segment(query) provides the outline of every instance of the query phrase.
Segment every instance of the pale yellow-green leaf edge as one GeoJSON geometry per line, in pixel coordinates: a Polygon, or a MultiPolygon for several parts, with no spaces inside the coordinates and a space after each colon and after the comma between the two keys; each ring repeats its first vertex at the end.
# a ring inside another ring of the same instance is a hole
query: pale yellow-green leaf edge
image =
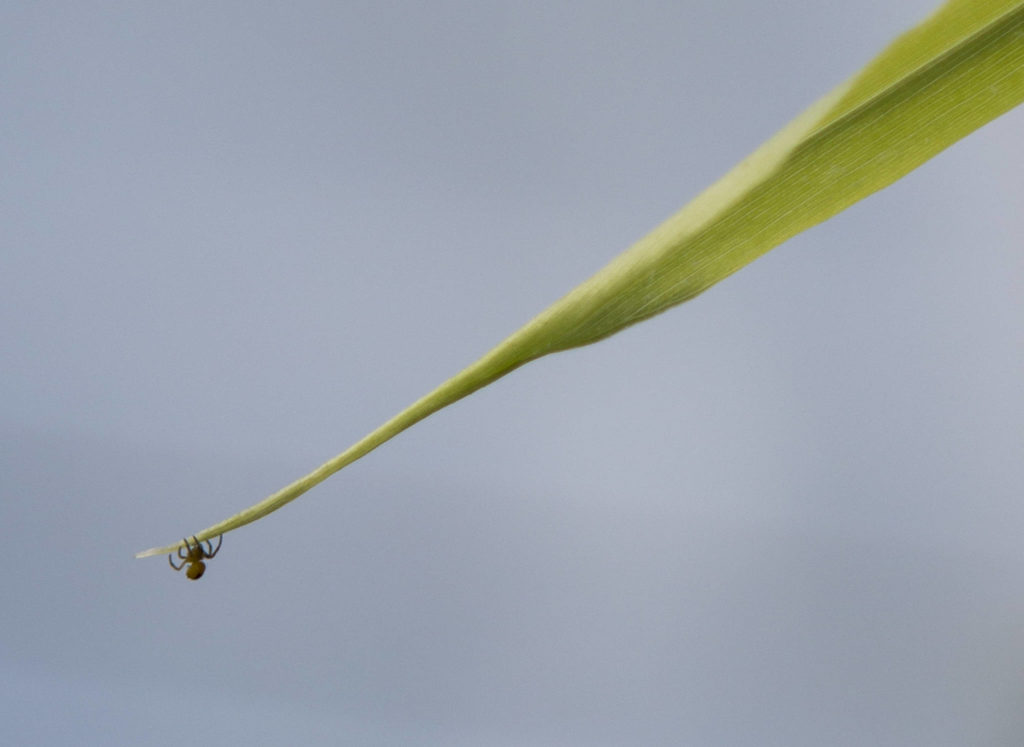
{"type": "MultiPolygon", "coordinates": [[[[255,505],[194,535],[202,540],[233,530],[271,513],[420,420],[532,360],[547,354],[594,342],[697,295],[792,236],[824,220],[896,180],[980,126],[1024,101],[1024,0],[951,0],[920,25],[900,37],[858,74],[820,100],[693,201],[594,275],[478,360],[325,464],[255,505]]],[[[182,541],[138,553],[138,558],[171,552],[182,546],[182,541]]]]}

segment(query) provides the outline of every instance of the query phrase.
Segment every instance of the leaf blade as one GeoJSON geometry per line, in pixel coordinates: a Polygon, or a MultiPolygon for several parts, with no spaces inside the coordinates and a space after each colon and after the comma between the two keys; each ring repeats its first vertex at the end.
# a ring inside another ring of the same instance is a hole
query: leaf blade
{"type": "MultiPolygon", "coordinates": [[[[420,420],[538,357],[597,341],[692,298],[796,234],[823,221],[896,180],[979,127],[1024,101],[1024,0],[951,0],[924,22],[897,39],[859,73],[817,102],[707,190],[598,272],[478,360],[317,469],[247,509],[196,534],[200,541],[237,528],[270,514],[420,420]]],[[[140,552],[138,558],[174,551],[181,543],[140,552]]]]}

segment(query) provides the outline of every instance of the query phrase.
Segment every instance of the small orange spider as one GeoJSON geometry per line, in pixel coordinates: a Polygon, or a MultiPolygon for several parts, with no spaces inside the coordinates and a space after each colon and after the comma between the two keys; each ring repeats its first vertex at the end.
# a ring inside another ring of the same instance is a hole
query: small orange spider
{"type": "Polygon", "coordinates": [[[204,574],[206,566],[203,560],[215,557],[222,544],[222,535],[219,535],[216,550],[208,539],[205,545],[193,536],[191,544],[185,537],[185,547],[177,549],[178,558],[182,561],[178,566],[174,564],[172,555],[168,555],[169,564],[178,572],[187,565],[186,576],[191,580],[197,580],[204,574]],[[183,554],[183,550],[187,550],[187,554],[183,554]]]}

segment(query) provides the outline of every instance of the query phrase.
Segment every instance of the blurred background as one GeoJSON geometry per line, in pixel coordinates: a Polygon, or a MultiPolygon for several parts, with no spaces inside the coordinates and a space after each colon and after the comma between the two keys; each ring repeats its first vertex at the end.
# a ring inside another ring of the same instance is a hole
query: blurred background
{"type": "Polygon", "coordinates": [[[192,533],[248,506],[320,464],[489,349],[681,206],[936,5],[934,0],[699,2],[2,3],[0,7],[0,351],[0,741],[6,744],[728,745],[1010,745],[1024,742],[1024,254],[1024,109],[998,119],[897,184],[786,244],[690,303],[591,347],[540,360],[421,423],[279,512],[229,535],[200,583],[132,553],[192,533]]]}

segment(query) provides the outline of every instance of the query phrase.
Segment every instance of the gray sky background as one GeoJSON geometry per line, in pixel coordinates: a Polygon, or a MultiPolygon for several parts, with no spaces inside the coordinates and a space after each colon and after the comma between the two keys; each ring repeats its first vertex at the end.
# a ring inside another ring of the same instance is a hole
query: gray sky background
{"type": "Polygon", "coordinates": [[[425,421],[280,512],[230,535],[201,583],[132,553],[220,521],[315,467],[491,347],[661,221],[936,5],[930,0],[704,2],[0,3],[0,533],[0,742],[7,744],[730,745],[1015,745],[1024,742],[1024,260],[1024,111],[1007,114],[892,187],[788,243],[692,302],[595,346],[541,360],[425,421]]]}

